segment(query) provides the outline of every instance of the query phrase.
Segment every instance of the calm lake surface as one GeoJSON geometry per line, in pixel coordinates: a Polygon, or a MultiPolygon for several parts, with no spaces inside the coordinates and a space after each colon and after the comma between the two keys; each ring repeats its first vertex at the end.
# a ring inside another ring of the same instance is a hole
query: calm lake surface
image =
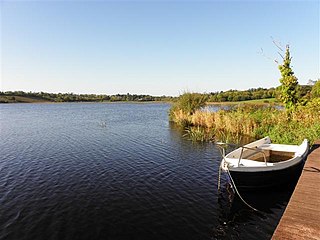
{"type": "Polygon", "coordinates": [[[166,104],[88,103],[64,103],[60,104],[0,104],[0,239],[149,239],[270,239],[288,201],[292,189],[285,191],[275,190],[268,192],[251,193],[245,196],[252,205],[262,210],[262,214],[254,212],[236,200],[232,201],[232,195],[228,188],[226,176],[222,176],[222,192],[217,192],[218,170],[221,158],[218,150],[212,143],[196,144],[184,137],[180,129],[169,124],[167,114],[170,105],[166,104]]]}

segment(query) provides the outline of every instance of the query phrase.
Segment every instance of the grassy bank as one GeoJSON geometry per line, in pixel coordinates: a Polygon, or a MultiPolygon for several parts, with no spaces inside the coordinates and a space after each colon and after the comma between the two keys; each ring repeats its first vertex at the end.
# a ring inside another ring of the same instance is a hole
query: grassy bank
{"type": "Polygon", "coordinates": [[[192,113],[183,111],[183,109],[172,108],[170,114],[170,119],[186,129],[186,133],[190,139],[201,141],[216,140],[224,136],[224,140],[231,138],[235,139],[244,136],[248,136],[255,139],[261,138],[265,136],[270,136],[273,141],[278,143],[299,144],[305,138],[312,142],[320,137],[320,99],[314,99],[304,106],[299,106],[289,119],[285,110],[280,110],[274,107],[249,104],[242,104],[235,106],[229,110],[221,110],[214,112],[199,110],[194,110],[192,113]]]}
{"type": "Polygon", "coordinates": [[[281,104],[275,99],[277,98],[267,98],[265,99],[247,100],[241,101],[223,102],[207,102],[207,105],[236,105],[240,104],[257,105],[266,105],[281,104]]]}

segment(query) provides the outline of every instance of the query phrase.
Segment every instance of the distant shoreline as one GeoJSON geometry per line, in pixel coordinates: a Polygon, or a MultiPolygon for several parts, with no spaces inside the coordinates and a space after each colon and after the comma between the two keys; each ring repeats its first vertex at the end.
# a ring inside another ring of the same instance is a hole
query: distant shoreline
{"type": "Polygon", "coordinates": [[[73,104],[81,103],[94,104],[92,103],[109,104],[120,104],[118,103],[124,104],[128,103],[137,104],[141,104],[160,103],[165,103],[170,104],[173,102],[167,101],[64,101],[58,102],[54,101],[38,100],[33,100],[29,101],[18,101],[4,102],[0,102],[0,104],[42,104],[58,104],[75,103],[73,104]]]}
{"type": "MultiPolygon", "coordinates": [[[[6,100],[9,102],[6,102],[0,101],[0,104],[12,104],[21,103],[25,104],[29,103],[36,104],[51,104],[72,103],[86,103],[90,104],[95,103],[110,104],[119,103],[123,104],[127,103],[140,104],[161,103],[163,103],[172,104],[174,101],[165,100],[161,101],[157,100],[149,101],[146,100],[142,101],[112,101],[108,100],[102,101],[51,101],[41,98],[30,97],[14,96],[7,96],[6,100]]],[[[207,102],[206,105],[235,105],[239,104],[260,105],[278,105],[281,103],[275,102],[277,101],[273,98],[269,98],[267,99],[249,100],[245,101],[229,102],[226,101],[222,102],[207,102]]]]}
{"type": "Polygon", "coordinates": [[[31,92],[27,93],[20,91],[14,92],[0,92],[0,103],[49,103],[72,102],[133,102],[137,103],[152,102],[170,102],[175,98],[170,96],[158,96],[130,94],[103,95],[89,94],[84,94],[62,93],[46,93],[42,92],[38,93],[33,93],[31,92]]]}

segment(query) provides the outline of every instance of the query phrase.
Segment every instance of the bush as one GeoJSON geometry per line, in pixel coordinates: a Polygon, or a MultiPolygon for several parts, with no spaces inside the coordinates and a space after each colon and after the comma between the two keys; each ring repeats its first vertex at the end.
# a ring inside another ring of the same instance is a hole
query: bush
{"type": "Polygon", "coordinates": [[[314,85],[312,88],[311,92],[311,96],[314,98],[320,98],[320,80],[318,80],[314,85]]]}
{"type": "Polygon", "coordinates": [[[203,94],[195,93],[185,93],[181,95],[180,95],[175,103],[174,103],[169,112],[170,120],[176,122],[181,122],[186,120],[190,116],[197,110],[205,106],[208,96],[203,94]]]}

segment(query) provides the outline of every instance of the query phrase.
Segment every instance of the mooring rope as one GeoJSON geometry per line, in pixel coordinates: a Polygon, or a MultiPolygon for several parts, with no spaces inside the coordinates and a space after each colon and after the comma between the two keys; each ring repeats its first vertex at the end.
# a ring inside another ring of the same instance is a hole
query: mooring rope
{"type": "Polygon", "coordinates": [[[260,211],[253,207],[243,199],[238,190],[230,173],[229,168],[227,168],[226,172],[227,172],[231,181],[232,186],[239,197],[243,202],[246,205],[253,210],[257,212],[261,212],[260,211]]]}
{"type": "MultiPolygon", "coordinates": [[[[260,211],[253,207],[243,199],[243,198],[240,194],[237,188],[231,175],[229,170],[229,166],[227,164],[226,170],[224,169],[227,173],[230,179],[231,183],[232,186],[234,190],[239,197],[245,205],[249,207],[251,209],[257,212],[261,212],[260,211]]],[[[221,175],[222,169],[221,162],[219,167],[218,178],[218,191],[220,191],[221,183],[221,175]]],[[[219,145],[216,145],[220,148],[218,148],[222,157],[222,161],[224,160],[225,156],[225,149],[219,145]]],[[[221,143],[216,143],[219,144],[223,144],[221,143]]]]}
{"type": "Polygon", "coordinates": [[[219,168],[218,177],[218,191],[220,191],[221,181],[221,171],[222,169],[220,164],[219,168]]]}
{"type": "MultiPolygon", "coordinates": [[[[220,191],[221,183],[221,174],[222,170],[221,163],[220,161],[218,176],[218,191],[220,191]]],[[[222,147],[218,145],[217,145],[221,155],[223,158],[221,159],[224,159],[225,155],[225,149],[222,147]]]]}

